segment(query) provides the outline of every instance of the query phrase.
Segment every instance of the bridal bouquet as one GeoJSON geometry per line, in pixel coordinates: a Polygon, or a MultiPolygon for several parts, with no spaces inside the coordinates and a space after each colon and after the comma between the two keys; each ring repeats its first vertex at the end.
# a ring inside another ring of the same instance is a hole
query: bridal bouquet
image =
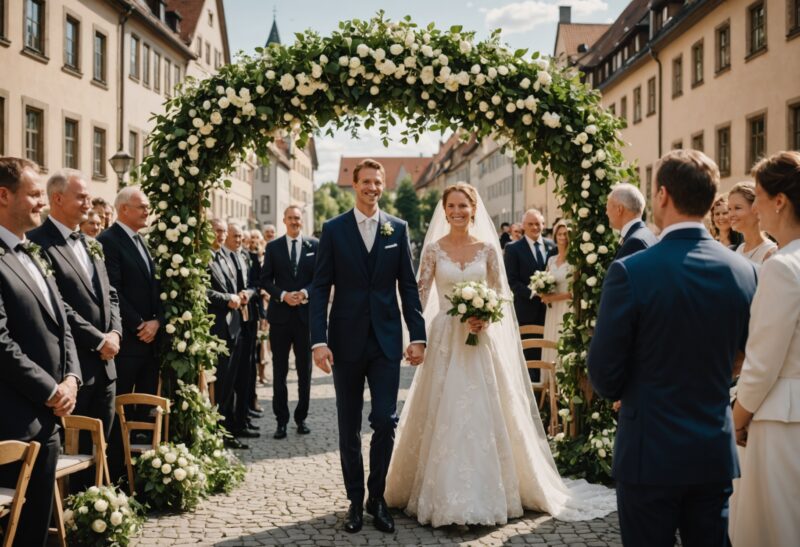
{"type": "MultiPolygon", "coordinates": [[[[501,304],[508,300],[501,297],[483,281],[461,282],[454,286],[451,294],[446,297],[453,306],[447,313],[451,316],[460,317],[460,322],[465,323],[469,318],[474,317],[482,321],[497,322],[504,318],[501,304]]],[[[477,334],[470,333],[466,341],[467,345],[475,346],[478,342],[477,334]]]]}
{"type": "Polygon", "coordinates": [[[536,271],[530,278],[530,282],[528,286],[531,291],[531,298],[537,295],[544,295],[554,293],[556,286],[556,280],[552,273],[548,271],[536,271]]]}

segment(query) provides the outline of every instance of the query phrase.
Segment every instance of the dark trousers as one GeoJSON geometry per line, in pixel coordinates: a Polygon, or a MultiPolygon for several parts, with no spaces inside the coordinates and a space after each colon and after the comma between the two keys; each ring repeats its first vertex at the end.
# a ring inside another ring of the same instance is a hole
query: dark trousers
{"type": "MultiPolygon", "coordinates": [[[[49,525],[52,514],[56,466],[60,445],[60,437],[57,430],[42,432],[33,439],[41,444],[32,472],[26,493],[26,500],[22,508],[19,522],[14,542],[14,547],[36,547],[46,545],[49,525]]],[[[21,466],[20,464],[0,466],[0,485],[11,489],[15,488],[21,466]]]]}
{"type": "Polygon", "coordinates": [[[309,407],[312,366],[310,355],[310,335],[308,326],[295,314],[294,313],[287,323],[271,324],[271,340],[273,356],[273,411],[279,425],[286,425],[289,421],[287,378],[289,367],[289,353],[293,348],[295,357],[295,366],[298,378],[298,403],[294,413],[294,420],[297,424],[307,419],[309,407]]]}
{"type": "Polygon", "coordinates": [[[219,356],[217,366],[215,389],[215,401],[218,406],[220,412],[225,419],[224,425],[230,432],[235,423],[234,408],[234,391],[239,369],[241,346],[241,336],[234,337],[236,338],[226,340],[229,354],[219,356]]]}
{"type": "Polygon", "coordinates": [[[234,387],[234,399],[232,432],[240,431],[246,427],[252,398],[252,393],[256,379],[254,352],[257,334],[257,321],[251,321],[244,324],[240,336],[241,349],[239,355],[238,371],[234,387]]]}
{"type": "Polygon", "coordinates": [[[383,497],[386,477],[393,449],[397,419],[396,405],[399,386],[400,363],[387,358],[370,328],[363,356],[355,361],[345,361],[334,358],[333,374],[338,418],[340,455],[347,496],[353,503],[362,503],[364,498],[364,473],[360,439],[364,387],[365,379],[368,384],[371,396],[371,411],[368,418],[373,432],[370,448],[370,472],[367,482],[370,497],[383,497]]]}
{"type": "MultiPolygon", "coordinates": [[[[103,432],[106,442],[110,441],[115,414],[114,401],[116,394],[116,380],[109,381],[104,369],[96,375],[94,383],[81,386],[77,396],[76,406],[73,415],[90,417],[100,419],[103,423],[103,432]]],[[[95,468],[89,468],[70,477],[70,492],[76,493],[84,490],[95,483],[95,468]]],[[[79,439],[79,453],[84,454],[91,454],[93,447],[91,436],[89,432],[81,432],[79,439]]]]}
{"type": "Polygon", "coordinates": [[[618,513],[623,544],[627,546],[672,547],[675,543],[676,530],[680,532],[683,547],[720,547],[730,545],[728,537],[729,498],[732,492],[732,482],[696,485],[655,486],[617,482],[618,513]]]}

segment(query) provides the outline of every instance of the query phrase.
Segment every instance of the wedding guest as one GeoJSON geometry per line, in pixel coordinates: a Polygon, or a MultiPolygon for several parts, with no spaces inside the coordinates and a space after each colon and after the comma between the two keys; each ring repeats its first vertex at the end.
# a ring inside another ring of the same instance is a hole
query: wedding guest
{"type": "Polygon", "coordinates": [[[612,228],[619,231],[621,240],[615,256],[615,260],[628,256],[656,244],[658,240],[641,219],[646,205],[645,198],[637,187],[628,183],[619,183],[613,187],[608,197],[606,208],[606,215],[612,228]]]}
{"type": "Polygon", "coordinates": [[[96,238],[101,231],[102,225],[102,220],[100,216],[96,211],[90,210],[87,214],[86,219],[81,222],[79,226],[81,233],[91,238],[96,238]]]}
{"type": "Polygon", "coordinates": [[[271,242],[276,236],[276,227],[272,224],[267,224],[264,229],[263,233],[265,245],[271,242]]]}
{"type": "Polygon", "coordinates": [[[500,244],[502,249],[504,249],[506,245],[512,241],[510,231],[510,224],[507,222],[502,222],[501,225],[501,233],[499,237],[500,244]]]}
{"type": "Polygon", "coordinates": [[[97,197],[92,200],[92,207],[100,216],[102,220],[102,227],[101,231],[109,228],[115,220],[115,212],[114,207],[103,198],[101,197],[97,197]]]}
{"type": "Polygon", "coordinates": [[[744,449],[741,478],[737,484],[731,512],[730,538],[734,546],[779,546],[796,545],[800,536],[800,505],[798,499],[800,480],[800,322],[800,151],[778,153],[757,163],[751,172],[756,182],[754,206],[764,228],[778,240],[779,250],[759,270],[759,284],[752,305],[746,356],[738,386],[738,393],[733,412],[737,441],[744,449]]]}
{"type": "MultiPolygon", "coordinates": [[[[569,291],[569,282],[573,271],[572,267],[567,261],[567,251],[570,238],[570,230],[565,220],[559,220],[553,228],[554,238],[558,252],[547,260],[547,270],[556,278],[556,287],[554,293],[541,295],[541,301],[548,306],[546,314],[544,329],[544,340],[559,341],[564,314],[568,312],[571,306],[572,295],[569,291]]],[[[542,352],[542,360],[550,362],[556,362],[558,355],[556,349],[544,348],[542,352]]]]}
{"type": "Polygon", "coordinates": [[[727,195],[721,195],[715,201],[712,207],[711,222],[715,239],[725,246],[734,250],[743,242],[743,238],[740,233],[732,229],[727,198],[727,195]]]}
{"type": "MultiPolygon", "coordinates": [[[[73,413],[81,380],[80,365],[60,294],[45,256],[26,239],[25,232],[39,225],[39,213],[44,205],[44,193],[39,182],[39,173],[37,165],[25,159],[2,157],[0,163],[0,348],[3,379],[0,383],[0,440],[37,441],[41,445],[33,466],[14,545],[24,547],[40,547],[46,545],[53,504],[56,465],[60,447],[59,429],[60,417],[73,413]]],[[[13,489],[17,485],[20,465],[0,465],[0,486],[13,489]]]]}
{"type": "Polygon", "coordinates": [[[509,231],[511,239],[510,243],[521,240],[523,236],[524,232],[523,225],[518,223],[513,223],[510,227],[509,231]]]}
{"type": "Polygon", "coordinates": [[[619,522],[624,546],[673,546],[677,528],[684,547],[727,545],[728,512],[732,481],[739,473],[728,391],[737,355],[745,347],[750,303],[756,288],[756,266],[715,242],[702,223],[715,198],[719,181],[719,169],[704,153],[694,150],[673,150],[659,160],[654,179],[653,213],[656,225],[662,230],[660,243],[611,263],[604,282],[599,311],[587,358],[590,382],[600,397],[622,401],[614,451],[612,475],[616,482],[619,522]]]}
{"type": "Polygon", "coordinates": [[[731,189],[728,195],[728,202],[731,228],[742,234],[743,242],[734,250],[759,266],[777,250],[777,245],[765,236],[761,228],[758,214],[752,209],[756,196],[754,183],[748,182],[740,182],[731,189]]]}

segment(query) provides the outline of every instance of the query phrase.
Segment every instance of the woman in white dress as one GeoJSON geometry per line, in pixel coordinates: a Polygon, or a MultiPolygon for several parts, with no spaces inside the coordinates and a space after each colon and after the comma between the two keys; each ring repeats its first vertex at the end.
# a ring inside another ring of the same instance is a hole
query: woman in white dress
{"type": "Polygon", "coordinates": [[[473,319],[464,324],[456,317],[446,315],[450,305],[446,298],[455,283],[466,281],[485,281],[501,295],[511,296],[491,218],[484,209],[473,187],[460,183],[445,190],[442,208],[437,208],[428,231],[419,273],[419,284],[428,330],[428,345],[424,364],[417,370],[400,421],[394,451],[388,473],[385,497],[390,506],[403,508],[421,523],[436,526],[455,524],[495,525],[522,515],[525,508],[545,512],[563,520],[584,520],[601,517],[616,509],[614,492],[607,488],[573,480],[568,487],[557,472],[533,398],[512,305],[504,303],[504,320],[490,325],[473,319]],[[464,344],[469,331],[478,333],[478,346],[464,344]]]}
{"type": "MultiPolygon", "coordinates": [[[[572,267],[567,261],[567,249],[569,242],[569,229],[567,223],[561,219],[553,228],[553,237],[557,245],[558,253],[548,259],[547,269],[554,277],[556,281],[556,286],[553,293],[540,296],[542,302],[548,305],[544,328],[544,339],[558,342],[560,338],[564,315],[570,310],[572,295],[569,291],[569,282],[572,275],[572,267]]],[[[542,352],[542,360],[550,362],[557,362],[557,349],[544,348],[542,352]]]]}
{"type": "Polygon", "coordinates": [[[756,181],[756,206],[763,225],[778,241],[781,249],[759,270],[759,284],[752,303],[746,357],[738,386],[738,395],[733,412],[738,445],[745,446],[741,460],[741,477],[734,485],[734,495],[731,502],[730,537],[734,546],[753,546],[778,547],[796,545],[800,542],[800,411],[800,152],[781,152],[758,163],[753,170],[756,181]]]}
{"type": "Polygon", "coordinates": [[[728,195],[728,202],[730,222],[732,228],[743,235],[745,241],[736,248],[736,252],[744,256],[753,263],[760,265],[771,256],[777,249],[777,245],[766,237],[762,231],[759,217],[753,209],[753,205],[755,198],[755,185],[751,182],[739,182],[731,189],[728,195]]]}

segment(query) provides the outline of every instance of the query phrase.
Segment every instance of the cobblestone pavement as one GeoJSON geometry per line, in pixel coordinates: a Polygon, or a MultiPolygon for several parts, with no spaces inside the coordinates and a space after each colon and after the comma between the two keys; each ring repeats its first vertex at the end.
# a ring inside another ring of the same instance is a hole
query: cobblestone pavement
{"type": "MultiPolygon", "coordinates": [[[[437,529],[423,526],[395,510],[396,532],[390,535],[376,531],[367,516],[362,532],[352,535],[342,531],[341,521],[348,506],[344,491],[339,460],[333,380],[315,369],[312,388],[311,416],[307,422],[313,433],[300,437],[290,427],[288,439],[278,441],[271,439],[275,424],[271,412],[271,386],[259,387],[259,395],[266,414],[260,421],[262,438],[249,440],[250,450],[239,452],[249,469],[245,481],[229,495],[218,495],[205,500],[195,512],[149,518],[135,545],[202,545],[223,547],[273,545],[321,546],[358,545],[512,545],[520,544],[588,546],[621,545],[616,512],[604,519],[575,523],[558,522],[545,515],[529,512],[501,527],[445,527],[437,529]]],[[[400,399],[404,400],[413,375],[413,369],[403,366],[400,399]]],[[[291,410],[296,399],[296,377],[291,372],[289,384],[291,410]]],[[[364,450],[368,448],[369,432],[366,417],[370,408],[367,400],[364,415],[364,450]]]]}

